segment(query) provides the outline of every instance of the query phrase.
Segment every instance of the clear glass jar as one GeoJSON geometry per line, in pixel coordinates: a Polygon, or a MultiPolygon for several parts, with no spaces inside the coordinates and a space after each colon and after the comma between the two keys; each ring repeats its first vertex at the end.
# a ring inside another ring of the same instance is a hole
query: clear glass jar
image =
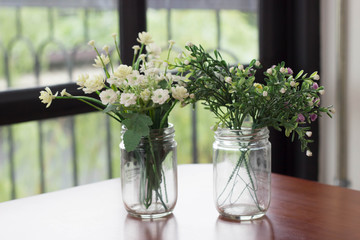
{"type": "MultiPolygon", "coordinates": [[[[145,218],[156,218],[165,216],[171,214],[175,206],[177,199],[177,144],[174,138],[174,127],[170,124],[168,128],[150,130],[149,137],[143,137],[138,146],[134,151],[126,152],[123,141],[120,143],[121,155],[121,174],[122,196],[125,207],[129,214],[136,217],[145,218]]],[[[123,127],[122,132],[122,137],[127,129],[123,127]]]]}
{"type": "Polygon", "coordinates": [[[217,210],[222,216],[233,219],[244,220],[256,219],[264,216],[270,204],[271,190],[271,145],[268,140],[270,131],[266,128],[257,129],[243,128],[241,130],[219,129],[215,131],[215,141],[213,145],[213,170],[214,192],[214,198],[217,210]]]}

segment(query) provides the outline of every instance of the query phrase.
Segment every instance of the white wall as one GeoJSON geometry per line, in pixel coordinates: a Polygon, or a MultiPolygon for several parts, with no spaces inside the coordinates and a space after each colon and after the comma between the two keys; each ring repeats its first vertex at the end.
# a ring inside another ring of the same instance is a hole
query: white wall
{"type": "MultiPolygon", "coordinates": [[[[351,188],[360,190],[360,86],[360,16],[358,13],[360,10],[360,0],[345,0],[348,1],[346,18],[348,23],[347,38],[347,50],[345,53],[347,63],[345,69],[347,77],[346,99],[347,109],[346,122],[348,130],[346,134],[347,143],[348,179],[351,184],[351,188]]],[[[337,90],[336,86],[339,60],[338,55],[339,32],[338,24],[337,13],[340,0],[321,0],[321,75],[322,83],[326,89],[326,93],[322,99],[322,105],[327,105],[334,104],[339,113],[342,107],[338,101],[337,90]]],[[[339,135],[337,127],[339,117],[336,113],[333,119],[323,117],[320,121],[320,167],[319,178],[321,182],[329,184],[336,184],[337,174],[338,141],[339,135]]]]}

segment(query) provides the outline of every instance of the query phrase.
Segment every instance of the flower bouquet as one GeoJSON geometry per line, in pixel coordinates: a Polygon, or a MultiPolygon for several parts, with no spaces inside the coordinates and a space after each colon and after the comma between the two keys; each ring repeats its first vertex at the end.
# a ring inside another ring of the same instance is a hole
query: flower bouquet
{"type": "Polygon", "coordinates": [[[59,97],[58,93],[53,94],[49,87],[41,92],[39,98],[49,107],[53,99],[73,99],[81,101],[105,113],[123,125],[121,149],[122,168],[121,173],[124,203],[128,211],[134,215],[142,217],[153,217],[170,213],[175,204],[177,195],[176,164],[176,145],[173,127],[168,122],[168,117],[177,102],[184,102],[189,96],[188,92],[184,85],[183,78],[171,73],[168,68],[168,62],[174,41],[170,41],[166,60],[160,60],[161,49],[154,43],[150,34],[146,32],[140,32],[137,39],[140,45],[133,46],[134,55],[131,67],[122,63],[116,39],[116,34],[113,34],[114,41],[120,64],[115,66],[109,55],[109,46],[103,46],[105,54],[98,51],[93,40],[88,43],[96,51],[97,55],[93,67],[101,69],[99,73],[93,75],[83,74],[77,78],[77,85],[83,90],[85,94],[96,93],[99,98],[94,98],[86,96],[71,96],[64,88],[59,97]]]}
{"type": "Polygon", "coordinates": [[[320,95],[324,94],[324,87],[316,83],[320,78],[316,71],[310,75],[301,71],[294,76],[292,69],[285,66],[284,62],[273,66],[264,72],[264,83],[255,82],[255,76],[256,70],[262,67],[260,61],[252,60],[247,68],[242,65],[232,66],[222,59],[221,54],[216,50],[212,56],[201,47],[188,43],[186,47],[188,53],[181,58],[176,59],[174,67],[187,74],[187,87],[190,94],[194,94],[196,101],[202,101],[206,108],[212,112],[218,120],[214,128],[215,136],[213,160],[214,164],[214,180],[215,200],[218,211],[225,216],[238,219],[254,219],[264,215],[270,203],[271,150],[269,140],[268,126],[280,131],[285,130],[285,135],[293,140],[297,136],[301,143],[301,147],[308,157],[313,154],[308,146],[312,133],[308,124],[316,120],[323,112],[331,117],[335,110],[332,106],[326,107],[320,106],[320,95]]]}

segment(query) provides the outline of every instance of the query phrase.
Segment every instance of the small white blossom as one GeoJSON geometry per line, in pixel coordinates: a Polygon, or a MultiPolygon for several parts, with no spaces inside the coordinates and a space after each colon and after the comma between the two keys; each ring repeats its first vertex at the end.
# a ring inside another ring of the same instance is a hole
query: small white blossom
{"type": "Polygon", "coordinates": [[[314,103],[312,102],[314,101],[308,101],[308,105],[311,107],[312,107],[314,103]]]}
{"type": "Polygon", "coordinates": [[[82,89],[84,86],[86,81],[89,77],[89,75],[87,74],[81,74],[77,77],[76,81],[77,85],[81,86],[77,89],[82,89]]]}
{"type": "Polygon", "coordinates": [[[182,102],[186,98],[189,96],[189,93],[188,93],[186,88],[182,86],[177,86],[174,88],[173,86],[171,89],[173,99],[174,98],[182,102]]]}
{"type": "Polygon", "coordinates": [[[313,136],[312,135],[312,132],[310,131],[306,131],[306,135],[309,137],[313,136]]]}
{"type": "Polygon", "coordinates": [[[273,69],[272,68],[268,68],[266,72],[271,75],[273,71],[273,69]]]}
{"type": "Polygon", "coordinates": [[[73,96],[67,92],[66,89],[63,89],[60,94],[62,96],[73,96]]]}
{"type": "Polygon", "coordinates": [[[104,86],[104,78],[102,74],[96,74],[87,79],[84,85],[83,91],[87,94],[92,93],[96,91],[101,90],[104,86]]]}
{"type": "Polygon", "coordinates": [[[312,156],[312,152],[309,150],[306,151],[306,156],[311,157],[312,156]]]}
{"type": "Polygon", "coordinates": [[[230,84],[232,83],[232,78],[230,77],[225,77],[225,82],[226,82],[230,84]]]}
{"type": "Polygon", "coordinates": [[[333,107],[328,110],[333,114],[337,113],[336,112],[336,109],[333,107]]]}
{"type": "Polygon", "coordinates": [[[118,96],[114,90],[112,89],[108,89],[104,91],[102,91],[99,95],[100,99],[103,104],[106,105],[110,103],[111,104],[116,102],[118,96]]]}
{"type": "Polygon", "coordinates": [[[292,80],[290,83],[290,85],[291,87],[295,87],[296,86],[296,82],[292,80]]]}
{"type": "Polygon", "coordinates": [[[107,82],[111,85],[115,85],[117,87],[121,87],[121,85],[125,84],[125,80],[114,76],[111,76],[111,77],[107,79],[107,82]]]}
{"type": "Polygon", "coordinates": [[[120,104],[122,104],[126,107],[128,107],[132,105],[135,105],[136,104],[136,100],[137,98],[135,94],[133,93],[122,93],[120,97],[120,104]]]}
{"type": "Polygon", "coordinates": [[[188,65],[190,63],[189,60],[186,59],[184,62],[185,65],[188,65]]]}
{"type": "Polygon", "coordinates": [[[136,55],[140,49],[140,46],[139,45],[135,45],[131,48],[134,50],[134,55],[136,55]]]}
{"type": "Polygon", "coordinates": [[[283,67],[281,67],[280,70],[281,73],[287,73],[287,69],[283,67]]]}
{"type": "Polygon", "coordinates": [[[170,95],[169,97],[169,91],[165,89],[158,89],[153,92],[153,96],[151,98],[154,103],[157,103],[161,105],[165,103],[165,101],[169,99],[170,95]]]}
{"type": "Polygon", "coordinates": [[[53,99],[55,99],[58,94],[58,92],[54,93],[56,94],[54,96],[50,88],[46,86],[45,91],[40,91],[40,94],[39,99],[40,99],[42,103],[47,104],[46,107],[47,109],[51,104],[53,99]]]}
{"type": "Polygon", "coordinates": [[[109,46],[108,45],[104,45],[103,49],[108,55],[109,53],[109,46]]]}
{"type": "Polygon", "coordinates": [[[143,90],[140,94],[141,99],[146,102],[150,99],[151,92],[147,89],[143,90]]]}
{"type": "Polygon", "coordinates": [[[186,46],[191,47],[195,45],[193,43],[188,41],[187,43],[186,41],[186,46]]]}
{"type": "Polygon", "coordinates": [[[286,89],[285,88],[281,88],[280,91],[280,93],[284,94],[286,91],[286,89]]]}
{"type": "Polygon", "coordinates": [[[144,32],[138,33],[138,36],[137,41],[142,44],[147,45],[154,42],[151,35],[147,32],[143,31],[144,32]]]}
{"type": "Polygon", "coordinates": [[[195,94],[192,93],[188,96],[192,99],[196,98],[195,97],[195,94]]]}
{"type": "Polygon", "coordinates": [[[116,33],[112,33],[112,35],[110,36],[112,36],[114,40],[116,40],[117,34],[116,33]]]}
{"type": "Polygon", "coordinates": [[[320,78],[320,77],[317,73],[314,77],[313,75],[313,79],[315,80],[319,80],[320,78]]]}
{"type": "Polygon", "coordinates": [[[244,70],[244,66],[240,64],[239,66],[238,64],[238,69],[240,70],[244,70]]]}
{"type": "Polygon", "coordinates": [[[163,62],[163,64],[162,64],[165,68],[168,67],[168,63],[167,62],[163,62]]]}
{"type": "Polygon", "coordinates": [[[88,43],[89,46],[95,47],[95,41],[94,40],[90,40],[88,43]]]}
{"type": "Polygon", "coordinates": [[[231,73],[234,71],[234,67],[230,67],[229,69],[229,73],[230,71],[231,73]]]}
{"type": "Polygon", "coordinates": [[[324,89],[320,90],[319,89],[319,94],[322,95],[326,92],[325,91],[324,89]]]}
{"type": "Polygon", "coordinates": [[[170,40],[168,41],[169,45],[169,49],[170,48],[175,44],[175,41],[174,40],[170,40]]]}
{"type": "Polygon", "coordinates": [[[101,54],[100,58],[98,55],[95,59],[94,58],[95,64],[93,64],[93,66],[98,68],[102,68],[104,67],[103,64],[104,62],[105,67],[110,61],[109,56],[105,56],[104,54],[101,54]]]}
{"type": "Polygon", "coordinates": [[[260,61],[257,60],[255,63],[255,66],[259,67],[261,65],[260,61]]]}
{"type": "Polygon", "coordinates": [[[128,75],[132,73],[132,67],[130,66],[126,66],[128,65],[120,64],[122,65],[118,66],[114,73],[114,76],[117,77],[121,79],[125,79],[128,75]]]}
{"type": "Polygon", "coordinates": [[[265,97],[269,96],[268,95],[268,92],[267,91],[263,91],[262,95],[265,97]]]}
{"type": "Polygon", "coordinates": [[[160,56],[161,52],[161,48],[156,44],[155,43],[151,43],[147,45],[146,48],[147,53],[149,54],[158,57],[156,56],[160,56]]]}

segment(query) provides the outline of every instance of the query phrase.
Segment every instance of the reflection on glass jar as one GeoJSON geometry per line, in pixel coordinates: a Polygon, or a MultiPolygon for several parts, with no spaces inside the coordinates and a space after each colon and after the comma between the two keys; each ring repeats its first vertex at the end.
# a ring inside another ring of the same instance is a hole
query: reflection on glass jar
{"type": "MultiPolygon", "coordinates": [[[[123,141],[120,143],[121,155],[121,170],[122,196],[125,207],[129,214],[137,217],[146,218],[153,218],[162,217],[171,214],[175,206],[177,199],[177,160],[176,153],[177,145],[174,139],[174,129],[171,124],[169,127],[162,129],[151,129],[148,137],[143,137],[135,150],[130,152],[126,152],[123,141]]],[[[127,131],[123,128],[122,135],[127,131]]]]}
{"type": "Polygon", "coordinates": [[[215,141],[213,145],[214,186],[214,195],[216,207],[219,213],[225,217],[233,219],[248,220],[259,218],[265,215],[270,203],[271,179],[271,145],[268,140],[269,136],[269,132],[267,128],[256,129],[246,128],[240,130],[218,129],[215,133],[215,141]]]}

